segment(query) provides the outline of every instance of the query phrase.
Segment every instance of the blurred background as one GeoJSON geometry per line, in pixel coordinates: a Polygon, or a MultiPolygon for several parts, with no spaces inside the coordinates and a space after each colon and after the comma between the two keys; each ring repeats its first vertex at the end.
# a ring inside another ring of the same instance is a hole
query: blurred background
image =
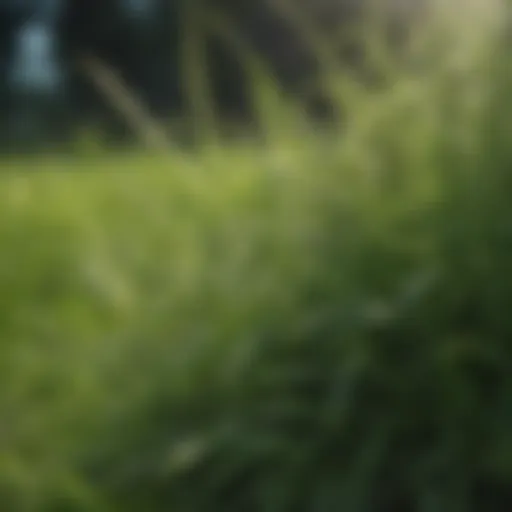
{"type": "Polygon", "coordinates": [[[509,3],[501,0],[0,0],[0,512],[509,512],[512,501],[512,143],[512,70],[509,3]]]}
{"type": "MultiPolygon", "coordinates": [[[[350,62],[354,68],[363,66],[363,45],[350,33],[371,1],[332,0],[319,3],[305,0],[250,1],[172,0],[2,0],[0,7],[1,38],[0,49],[2,70],[1,79],[2,144],[5,149],[60,147],[61,151],[85,130],[94,131],[104,142],[161,144],[174,120],[181,119],[179,130],[175,130],[173,137],[215,129],[225,132],[228,125],[237,126],[235,132],[254,119],[254,85],[257,76],[265,75],[280,92],[300,100],[302,107],[317,118],[333,116],[333,100],[315,84],[320,64],[330,60],[331,67],[350,62]]],[[[385,9],[379,8],[395,40],[408,31],[425,0],[412,0],[401,5],[395,0],[387,0],[385,9]]]]}
{"type": "MultiPolygon", "coordinates": [[[[171,54],[176,53],[177,31],[172,2],[157,0],[114,0],[90,2],[59,0],[2,0],[0,7],[1,39],[0,48],[2,71],[1,79],[2,141],[4,146],[44,147],[53,144],[65,144],[82,126],[94,126],[96,130],[106,130],[106,118],[110,117],[109,135],[126,130],[126,120],[121,120],[114,101],[102,89],[98,90],[94,77],[89,76],[83,61],[88,57],[99,59],[131,90],[141,96],[150,111],[169,114],[168,106],[176,104],[176,92],[172,87],[170,73],[174,72],[171,54]]],[[[108,134],[99,132],[104,137],[108,134]]]]}

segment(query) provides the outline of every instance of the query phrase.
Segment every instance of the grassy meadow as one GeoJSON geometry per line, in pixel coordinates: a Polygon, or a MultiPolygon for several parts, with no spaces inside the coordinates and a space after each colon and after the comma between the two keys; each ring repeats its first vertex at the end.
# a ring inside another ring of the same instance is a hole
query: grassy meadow
{"type": "Polygon", "coordinates": [[[133,153],[77,158],[59,155],[1,162],[0,195],[0,508],[1,512],[410,512],[508,512],[512,493],[512,144],[512,61],[500,30],[480,31],[485,17],[479,12],[464,29],[450,31],[442,49],[423,53],[420,67],[401,71],[381,89],[360,89],[346,76],[327,84],[346,112],[342,129],[324,135],[290,118],[294,113],[262,85],[260,98],[269,135],[263,143],[206,144],[189,153],[175,149],[164,155],[133,153]]]}

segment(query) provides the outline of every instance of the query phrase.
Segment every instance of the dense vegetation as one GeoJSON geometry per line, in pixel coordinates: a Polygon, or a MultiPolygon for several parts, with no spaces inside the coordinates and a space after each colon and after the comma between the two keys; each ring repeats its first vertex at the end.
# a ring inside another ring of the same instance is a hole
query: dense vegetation
{"type": "MultiPolygon", "coordinates": [[[[206,146],[193,154],[107,156],[82,160],[51,157],[36,162],[5,162],[0,189],[0,509],[7,512],[57,511],[298,512],[509,511],[512,485],[512,375],[510,368],[512,329],[512,209],[511,194],[512,64],[496,35],[470,47],[469,39],[434,65],[425,63],[419,77],[405,72],[383,91],[352,90],[342,134],[325,137],[279,124],[263,147],[241,142],[228,147],[206,146]]],[[[477,36],[475,26],[463,32],[477,36]]]]}

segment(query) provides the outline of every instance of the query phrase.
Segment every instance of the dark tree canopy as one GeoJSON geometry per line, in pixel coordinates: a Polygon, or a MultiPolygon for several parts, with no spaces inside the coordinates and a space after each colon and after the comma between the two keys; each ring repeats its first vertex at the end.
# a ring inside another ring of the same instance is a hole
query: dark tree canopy
{"type": "MultiPolygon", "coordinates": [[[[197,64],[203,70],[195,79],[206,83],[220,118],[233,116],[251,119],[251,108],[249,80],[244,65],[247,50],[258,57],[285,93],[301,97],[308,104],[315,106],[322,104],[322,98],[308,90],[317,70],[315,54],[305,41],[301,28],[283,7],[289,4],[300,20],[323,33],[344,34],[344,30],[359,16],[363,2],[350,0],[53,0],[0,0],[0,62],[3,70],[2,101],[11,112],[7,117],[12,120],[19,117],[16,101],[6,100],[10,95],[20,96],[23,88],[9,88],[8,78],[17,65],[24,72],[32,50],[19,51],[38,30],[39,36],[56,42],[39,60],[39,67],[55,67],[64,78],[64,89],[41,92],[38,97],[46,96],[44,104],[61,106],[69,122],[75,125],[90,120],[107,119],[115,130],[126,131],[125,124],[83,73],[80,64],[82,57],[89,55],[99,59],[116,72],[127,86],[146,106],[152,116],[164,119],[189,112],[192,90],[188,69],[197,64]],[[198,48],[203,52],[203,58],[194,64],[193,60],[199,55],[198,48]]],[[[343,59],[359,58],[357,48],[341,44],[332,51],[343,59]]],[[[21,103],[27,112],[27,98],[23,97],[21,103]]],[[[386,4],[397,4],[397,0],[386,0],[386,4]]],[[[423,0],[415,0],[408,3],[415,5],[423,0]]]]}

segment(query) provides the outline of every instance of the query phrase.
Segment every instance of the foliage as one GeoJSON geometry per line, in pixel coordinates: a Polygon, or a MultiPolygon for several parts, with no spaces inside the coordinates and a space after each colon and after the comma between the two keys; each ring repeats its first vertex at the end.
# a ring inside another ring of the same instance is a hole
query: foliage
{"type": "Polygon", "coordinates": [[[0,351],[0,504],[4,511],[271,511],[508,511],[512,481],[512,379],[510,371],[512,255],[510,190],[512,103],[509,96],[512,68],[499,40],[476,49],[465,67],[454,67],[451,53],[443,66],[426,66],[420,78],[406,73],[385,91],[358,91],[350,105],[343,133],[324,138],[311,131],[296,135],[278,131],[263,147],[241,142],[228,147],[209,146],[193,154],[101,156],[80,161],[52,156],[38,163],[6,162],[0,190],[0,351]]]}

